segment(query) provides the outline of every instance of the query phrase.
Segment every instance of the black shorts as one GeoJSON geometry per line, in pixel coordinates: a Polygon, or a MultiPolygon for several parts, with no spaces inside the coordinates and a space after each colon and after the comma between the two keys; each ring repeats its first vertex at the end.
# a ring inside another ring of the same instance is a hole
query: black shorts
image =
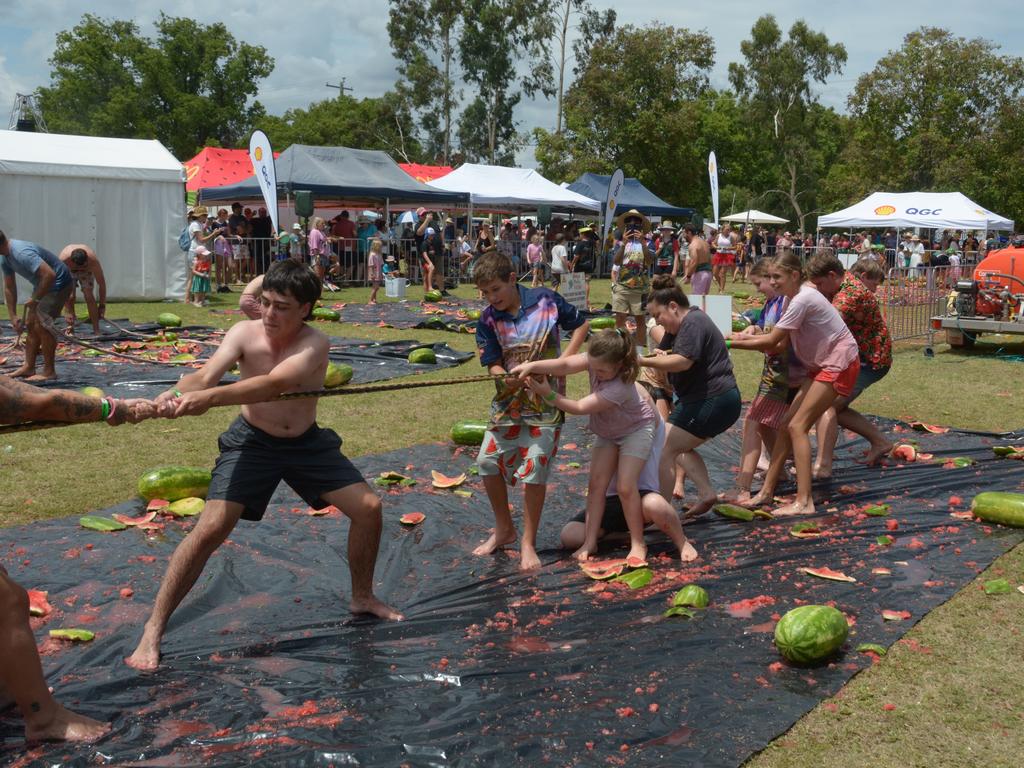
{"type": "Polygon", "coordinates": [[[238,503],[244,506],[242,519],[257,521],[261,519],[280,481],[284,481],[312,508],[321,509],[329,505],[322,497],[333,491],[364,481],[362,475],[340,451],[341,439],[333,430],[320,428],[315,423],[303,434],[293,438],[276,437],[256,428],[239,416],[218,439],[220,453],[213,470],[207,499],[238,503]]]}
{"type": "Polygon", "coordinates": [[[641,385],[648,393],[654,401],[663,400],[667,402],[671,405],[672,401],[672,396],[665,388],[657,387],[650,383],[645,381],[638,381],[641,385]]]}
{"type": "Polygon", "coordinates": [[[672,265],[655,265],[653,269],[653,275],[671,274],[672,270],[672,265]]]}
{"type": "Polygon", "coordinates": [[[739,390],[734,387],[724,392],[701,401],[678,403],[668,418],[669,423],[699,438],[709,439],[729,429],[739,418],[742,406],[739,390]]]}
{"type": "MultiPolygon", "coordinates": [[[[600,528],[604,531],[605,535],[613,533],[628,532],[628,525],[626,521],[620,497],[616,495],[606,497],[604,511],[600,528]]],[[[585,523],[585,510],[580,512],[572,518],[573,522],[585,523]]],[[[640,490],[641,499],[649,493],[655,493],[655,491],[640,490]]]]}

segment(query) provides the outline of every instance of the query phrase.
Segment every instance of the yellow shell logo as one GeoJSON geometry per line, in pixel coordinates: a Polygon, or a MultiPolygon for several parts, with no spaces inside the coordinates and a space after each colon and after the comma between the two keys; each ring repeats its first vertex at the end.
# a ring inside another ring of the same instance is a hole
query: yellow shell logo
{"type": "Polygon", "coordinates": [[[616,201],[613,197],[609,202],[608,206],[610,210],[614,210],[616,206],[616,201]]]}
{"type": "Polygon", "coordinates": [[[198,165],[185,165],[186,173],[186,180],[190,181],[196,176],[200,169],[198,165]]]}
{"type": "Polygon", "coordinates": [[[896,212],[896,208],[890,205],[884,205],[878,207],[874,209],[874,214],[881,216],[885,216],[890,215],[896,212]]]}
{"type": "Polygon", "coordinates": [[[261,147],[256,147],[254,152],[255,158],[257,161],[261,161],[262,159],[263,152],[261,147]]]}

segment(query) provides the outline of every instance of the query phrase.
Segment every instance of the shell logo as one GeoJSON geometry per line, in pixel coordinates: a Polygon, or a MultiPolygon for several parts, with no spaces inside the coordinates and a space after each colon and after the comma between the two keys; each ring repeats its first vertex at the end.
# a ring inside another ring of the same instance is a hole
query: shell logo
{"type": "Polygon", "coordinates": [[[890,215],[896,212],[896,208],[890,205],[884,205],[878,207],[874,209],[874,214],[881,216],[885,216],[890,215]]]}
{"type": "Polygon", "coordinates": [[[186,173],[186,180],[190,181],[196,176],[200,169],[198,165],[185,165],[186,173]]]}
{"type": "Polygon", "coordinates": [[[608,205],[609,211],[614,211],[616,207],[616,202],[615,198],[611,198],[609,201],[608,205]]]}
{"type": "Polygon", "coordinates": [[[255,158],[258,162],[262,160],[263,151],[262,153],[262,147],[256,147],[254,153],[255,158]]]}

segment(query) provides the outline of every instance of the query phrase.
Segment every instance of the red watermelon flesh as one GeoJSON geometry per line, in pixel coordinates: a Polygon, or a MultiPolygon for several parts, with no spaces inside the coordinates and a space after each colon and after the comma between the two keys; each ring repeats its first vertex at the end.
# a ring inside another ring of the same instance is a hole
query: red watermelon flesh
{"type": "Polygon", "coordinates": [[[137,517],[130,517],[126,515],[118,514],[111,515],[114,519],[127,526],[140,526],[144,524],[152,522],[155,518],[157,514],[157,509],[151,509],[142,515],[137,517]]]}
{"type": "Polygon", "coordinates": [[[412,526],[417,525],[425,520],[425,515],[420,512],[413,512],[402,515],[398,521],[404,525],[412,526]]]}
{"type": "Polygon", "coordinates": [[[894,458],[905,461],[914,461],[917,456],[917,451],[914,446],[907,444],[898,444],[892,449],[891,454],[894,458]]]}
{"type": "Polygon", "coordinates": [[[645,559],[635,556],[631,556],[626,559],[626,563],[629,568],[640,568],[647,567],[648,563],[645,559]]]}
{"type": "Polygon", "coordinates": [[[627,561],[624,559],[614,559],[616,560],[590,561],[581,562],[580,566],[586,575],[592,579],[599,580],[604,580],[612,578],[621,574],[627,566],[627,561]]]}
{"type": "Polygon", "coordinates": [[[803,567],[798,570],[809,575],[824,579],[846,582],[856,582],[856,579],[838,571],[825,567],[815,568],[803,567]]]}
{"type": "Polygon", "coordinates": [[[922,431],[934,434],[944,434],[950,431],[949,427],[944,427],[928,424],[921,422],[911,422],[909,426],[918,431],[922,431]]]}
{"type": "Polygon", "coordinates": [[[48,615],[53,609],[48,600],[48,592],[39,590],[29,589],[27,591],[29,599],[29,612],[31,616],[39,617],[48,615]]]}
{"type": "Polygon", "coordinates": [[[461,485],[466,481],[467,477],[465,473],[461,474],[456,477],[447,476],[435,470],[431,472],[432,482],[433,487],[439,489],[448,489],[455,488],[461,485]]]}
{"type": "Polygon", "coordinates": [[[151,499],[147,505],[147,511],[165,512],[170,503],[167,499],[151,499]]]}

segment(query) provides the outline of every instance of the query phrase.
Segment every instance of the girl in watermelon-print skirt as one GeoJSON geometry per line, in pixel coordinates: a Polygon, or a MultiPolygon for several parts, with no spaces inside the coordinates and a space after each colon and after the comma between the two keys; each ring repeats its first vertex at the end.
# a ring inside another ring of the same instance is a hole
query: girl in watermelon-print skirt
{"type": "Polygon", "coordinates": [[[839,396],[852,394],[860,368],[858,346],[842,317],[827,298],[810,283],[804,281],[804,266],[792,250],[785,249],[769,267],[768,275],[772,288],[786,297],[782,315],[770,333],[752,336],[734,332],[730,338],[731,347],[779,353],[791,343],[797,356],[807,369],[807,377],[787,411],[772,451],[771,463],[760,491],[746,503],[750,506],[758,506],[771,501],[787,460],[792,451],[797,475],[797,495],[794,501],[773,511],[776,516],[813,514],[811,448],[809,431],[839,396]]]}
{"type": "MultiPolygon", "coordinates": [[[[740,467],[734,488],[722,496],[723,500],[742,504],[750,500],[752,480],[761,456],[763,446],[772,447],[784,422],[786,413],[805,377],[804,368],[789,347],[779,354],[766,353],[757,394],[748,409],[744,420],[740,467]]],[[[776,293],[768,278],[768,270],[774,260],[767,256],[754,264],[749,275],[751,284],[766,297],[766,302],[755,324],[742,331],[742,335],[753,336],[770,333],[782,314],[785,296],[776,293]]]]}

